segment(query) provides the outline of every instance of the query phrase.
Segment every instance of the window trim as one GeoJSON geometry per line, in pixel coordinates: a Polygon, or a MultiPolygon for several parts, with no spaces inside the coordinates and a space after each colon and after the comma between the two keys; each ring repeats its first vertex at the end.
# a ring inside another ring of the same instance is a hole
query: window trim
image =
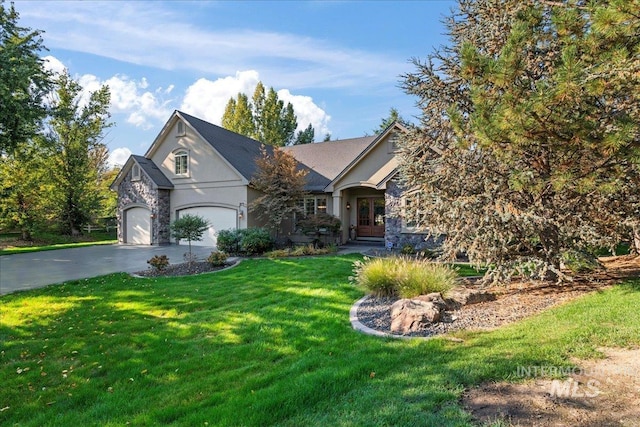
{"type": "Polygon", "coordinates": [[[174,165],[174,175],[181,177],[189,177],[190,169],[189,165],[190,161],[190,156],[188,150],[180,149],[174,153],[174,157],[173,161],[174,165]],[[178,169],[179,164],[177,159],[185,157],[184,165],[181,164],[180,166],[184,166],[184,172],[179,172],[178,169]]]}
{"type": "Polygon", "coordinates": [[[322,213],[328,214],[328,197],[325,195],[316,195],[312,196],[308,196],[297,200],[297,205],[303,209],[303,213],[295,212],[294,215],[294,230],[298,228],[297,223],[310,215],[316,215],[322,213]],[[313,213],[309,213],[307,209],[311,206],[311,201],[313,201],[313,213]],[[324,205],[320,205],[317,200],[324,200],[324,205]],[[323,211],[318,210],[319,207],[324,207],[323,211]]]}

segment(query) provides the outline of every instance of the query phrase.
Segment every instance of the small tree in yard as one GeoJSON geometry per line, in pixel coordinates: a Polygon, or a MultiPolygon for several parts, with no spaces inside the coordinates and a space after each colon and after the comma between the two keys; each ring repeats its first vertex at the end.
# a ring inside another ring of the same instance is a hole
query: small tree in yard
{"type": "Polygon", "coordinates": [[[304,188],[308,171],[299,169],[299,165],[291,154],[275,147],[271,155],[263,145],[261,157],[256,160],[258,170],[252,181],[252,185],[264,194],[255,200],[250,207],[251,212],[258,212],[258,218],[264,220],[269,228],[277,233],[283,221],[292,217],[295,212],[302,212],[297,202],[307,194],[304,188]]]}
{"type": "Polygon", "coordinates": [[[189,266],[191,267],[193,259],[191,244],[192,241],[202,241],[204,232],[210,227],[208,221],[201,217],[196,215],[187,214],[175,220],[171,225],[171,232],[173,237],[178,240],[186,239],[188,242],[189,251],[188,252],[188,258],[189,266]]]}

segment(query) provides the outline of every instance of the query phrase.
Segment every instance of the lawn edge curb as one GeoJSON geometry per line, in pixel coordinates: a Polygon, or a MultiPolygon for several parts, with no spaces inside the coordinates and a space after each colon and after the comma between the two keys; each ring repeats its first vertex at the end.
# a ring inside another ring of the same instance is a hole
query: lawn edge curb
{"type": "Polygon", "coordinates": [[[364,334],[385,338],[402,339],[415,339],[428,340],[436,337],[434,336],[425,337],[417,336],[411,336],[397,335],[373,329],[360,322],[357,313],[360,306],[370,298],[370,294],[365,296],[356,301],[352,306],[349,313],[350,321],[353,329],[364,334]]]}

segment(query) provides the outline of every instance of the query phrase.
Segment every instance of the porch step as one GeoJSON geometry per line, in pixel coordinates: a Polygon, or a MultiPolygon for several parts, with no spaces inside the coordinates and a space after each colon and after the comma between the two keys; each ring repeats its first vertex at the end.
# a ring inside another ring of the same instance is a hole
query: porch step
{"type": "Polygon", "coordinates": [[[385,247],[385,243],[384,240],[363,240],[360,239],[356,240],[351,240],[345,243],[343,246],[360,246],[381,247],[385,247]]]}

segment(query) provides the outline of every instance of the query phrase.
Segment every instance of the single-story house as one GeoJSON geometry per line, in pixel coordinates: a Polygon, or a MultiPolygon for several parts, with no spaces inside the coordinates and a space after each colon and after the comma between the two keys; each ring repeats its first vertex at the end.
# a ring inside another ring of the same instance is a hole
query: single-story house
{"type": "MultiPolygon", "coordinates": [[[[210,247],[216,245],[216,234],[218,230],[262,226],[255,214],[247,208],[261,194],[252,187],[251,180],[256,171],[255,159],[260,156],[260,142],[176,110],[143,156],[131,155],[110,187],[118,193],[118,240],[122,243],[159,245],[172,243],[169,226],[172,221],[184,214],[197,214],[208,220],[211,226],[201,242],[192,243],[210,247]]],[[[340,219],[342,227],[337,243],[344,243],[352,239],[373,241],[398,247],[406,243],[420,245],[425,236],[418,234],[397,213],[404,202],[402,190],[397,182],[396,137],[405,129],[395,122],[378,135],[293,146],[284,148],[308,171],[307,186],[309,197],[302,201],[306,214],[329,213],[340,219]]],[[[283,231],[294,235],[296,230],[292,229],[283,231]]]]}

